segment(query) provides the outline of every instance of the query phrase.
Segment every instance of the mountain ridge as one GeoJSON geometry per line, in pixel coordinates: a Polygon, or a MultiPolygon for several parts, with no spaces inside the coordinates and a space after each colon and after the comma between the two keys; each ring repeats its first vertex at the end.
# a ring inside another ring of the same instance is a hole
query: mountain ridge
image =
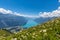
{"type": "Polygon", "coordinates": [[[38,24],[37,26],[33,27],[23,30],[22,30],[19,32],[13,35],[9,36],[4,39],[9,40],[7,39],[12,40],[10,39],[15,40],[60,40],[60,18],[56,18],[52,20],[42,24],[38,24]]]}
{"type": "Polygon", "coordinates": [[[0,13],[0,28],[8,27],[15,26],[21,26],[26,24],[28,20],[24,17],[20,16],[16,16],[11,14],[4,14],[0,13]]]}

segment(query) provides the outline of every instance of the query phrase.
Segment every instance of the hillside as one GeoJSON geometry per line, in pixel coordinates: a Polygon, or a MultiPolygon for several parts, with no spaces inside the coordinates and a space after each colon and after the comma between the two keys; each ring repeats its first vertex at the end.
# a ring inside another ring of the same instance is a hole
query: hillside
{"type": "Polygon", "coordinates": [[[6,37],[5,40],[60,40],[60,18],[56,18],[56,19],[49,21],[40,25],[35,26],[25,30],[22,30],[16,34],[6,37]]]}
{"type": "Polygon", "coordinates": [[[7,36],[13,35],[14,34],[5,29],[0,29],[0,40],[4,40],[7,36]]]}

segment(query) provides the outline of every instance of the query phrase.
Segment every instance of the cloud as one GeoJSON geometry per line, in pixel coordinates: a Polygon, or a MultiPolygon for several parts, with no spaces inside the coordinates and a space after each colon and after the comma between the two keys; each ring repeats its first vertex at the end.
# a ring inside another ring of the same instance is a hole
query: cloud
{"type": "Polygon", "coordinates": [[[12,11],[8,10],[3,9],[5,8],[0,8],[0,13],[7,14],[12,14],[12,11]]]}
{"type": "Polygon", "coordinates": [[[17,13],[15,11],[14,15],[26,17],[33,18],[38,18],[40,16],[28,15],[17,13]]]}
{"type": "Polygon", "coordinates": [[[41,12],[39,13],[39,17],[60,17],[60,7],[58,7],[58,9],[51,12],[41,12]]]}
{"type": "Polygon", "coordinates": [[[58,7],[58,10],[60,10],[60,7],[58,7]]]}
{"type": "Polygon", "coordinates": [[[60,7],[57,8],[59,9],[54,10],[51,12],[41,12],[37,15],[27,15],[15,12],[11,11],[12,10],[7,10],[3,8],[0,8],[0,13],[7,14],[12,14],[13,15],[26,17],[32,18],[36,18],[43,17],[43,18],[50,17],[60,17],[60,7]]]}
{"type": "Polygon", "coordinates": [[[57,1],[60,2],[60,0],[57,1]]]}
{"type": "Polygon", "coordinates": [[[35,18],[39,16],[37,16],[27,15],[15,12],[11,11],[12,10],[7,10],[3,8],[0,8],[0,13],[5,14],[10,14],[18,16],[28,17],[31,18],[35,18]]]}

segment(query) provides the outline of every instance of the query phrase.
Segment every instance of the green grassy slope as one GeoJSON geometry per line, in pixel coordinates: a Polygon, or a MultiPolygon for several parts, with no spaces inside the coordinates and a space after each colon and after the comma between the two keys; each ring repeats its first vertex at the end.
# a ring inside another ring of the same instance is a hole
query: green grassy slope
{"type": "Polygon", "coordinates": [[[60,18],[56,18],[56,19],[49,21],[40,25],[38,25],[34,27],[24,30],[22,30],[16,34],[6,37],[5,40],[60,40],[60,18]]]}
{"type": "Polygon", "coordinates": [[[12,33],[4,29],[0,29],[0,40],[3,40],[8,36],[12,35],[12,33]]]}
{"type": "Polygon", "coordinates": [[[60,40],[60,18],[56,18],[55,20],[52,20],[41,25],[38,25],[34,27],[30,28],[26,30],[24,30],[16,34],[17,35],[13,37],[15,37],[22,40],[60,40]]]}

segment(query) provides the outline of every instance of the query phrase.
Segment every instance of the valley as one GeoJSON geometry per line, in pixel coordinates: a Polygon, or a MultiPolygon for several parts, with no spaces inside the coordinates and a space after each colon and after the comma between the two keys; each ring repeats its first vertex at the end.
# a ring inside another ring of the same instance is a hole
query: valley
{"type": "MultiPolygon", "coordinates": [[[[56,18],[54,19],[49,21],[42,24],[38,24],[37,26],[31,27],[27,29],[23,30],[21,30],[18,32],[9,36],[9,34],[8,32],[8,36],[7,36],[3,39],[4,38],[0,38],[0,40],[60,40],[60,18],[56,18]]],[[[2,35],[3,37],[5,36],[3,35],[2,35]]],[[[1,34],[1,33],[0,32],[0,34],[1,34]]],[[[4,34],[5,34],[5,33],[4,32],[4,34]]]]}

